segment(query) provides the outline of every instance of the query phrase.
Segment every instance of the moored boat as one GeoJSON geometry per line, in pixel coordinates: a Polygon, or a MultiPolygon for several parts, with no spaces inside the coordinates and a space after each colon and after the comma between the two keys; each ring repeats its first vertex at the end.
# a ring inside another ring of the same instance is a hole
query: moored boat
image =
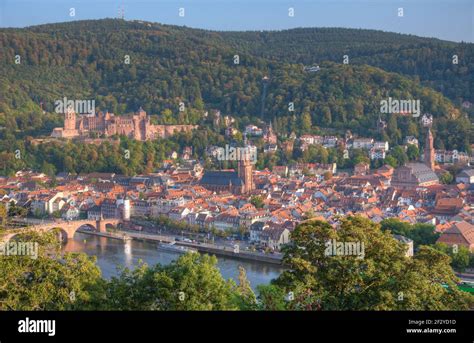
{"type": "Polygon", "coordinates": [[[173,242],[169,243],[162,243],[158,244],[158,249],[163,250],[165,250],[171,252],[181,253],[183,254],[189,252],[195,253],[198,250],[189,247],[181,246],[174,244],[177,242],[173,242]]]}

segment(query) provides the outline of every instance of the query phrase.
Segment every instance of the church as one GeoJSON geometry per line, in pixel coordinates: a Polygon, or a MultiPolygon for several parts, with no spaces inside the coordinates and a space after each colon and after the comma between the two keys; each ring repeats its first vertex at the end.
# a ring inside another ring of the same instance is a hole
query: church
{"type": "Polygon", "coordinates": [[[430,129],[428,129],[424,151],[423,163],[419,162],[408,163],[403,166],[396,168],[392,177],[391,184],[394,188],[405,189],[414,189],[418,187],[422,187],[439,184],[439,180],[438,177],[434,171],[435,167],[435,153],[433,143],[433,136],[430,129]]]}
{"type": "Polygon", "coordinates": [[[244,158],[238,162],[238,171],[231,170],[227,171],[206,171],[200,181],[200,184],[205,188],[218,193],[223,192],[229,192],[237,195],[246,194],[255,189],[253,178],[253,165],[249,158],[244,158]]]}
{"type": "Polygon", "coordinates": [[[106,112],[107,113],[100,112],[90,115],[81,115],[77,116],[73,109],[68,108],[65,113],[64,128],[54,128],[51,136],[58,138],[72,138],[89,137],[90,133],[95,133],[99,135],[107,137],[115,135],[124,135],[132,139],[143,141],[169,137],[177,132],[187,132],[198,127],[195,125],[159,125],[151,124],[150,118],[145,111],[141,108],[135,113],[131,115],[116,116],[112,113],[106,112]]]}

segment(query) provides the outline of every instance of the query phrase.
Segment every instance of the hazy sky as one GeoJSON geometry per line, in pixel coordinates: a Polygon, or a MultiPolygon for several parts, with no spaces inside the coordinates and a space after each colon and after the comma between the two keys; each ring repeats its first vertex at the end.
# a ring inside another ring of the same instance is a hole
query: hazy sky
{"type": "Polygon", "coordinates": [[[120,1],[106,0],[0,0],[0,27],[20,27],[55,22],[118,17],[119,9],[123,7],[126,19],[135,19],[216,30],[273,30],[297,27],[336,27],[365,28],[412,34],[449,40],[474,42],[474,0],[296,0],[141,0],[137,1],[129,0],[120,1]],[[75,7],[75,17],[70,17],[70,7],[75,7]],[[179,8],[185,8],[184,18],[179,16],[179,8]],[[288,16],[290,7],[294,8],[294,17],[288,16]],[[398,16],[398,8],[403,8],[403,17],[398,16]]]}

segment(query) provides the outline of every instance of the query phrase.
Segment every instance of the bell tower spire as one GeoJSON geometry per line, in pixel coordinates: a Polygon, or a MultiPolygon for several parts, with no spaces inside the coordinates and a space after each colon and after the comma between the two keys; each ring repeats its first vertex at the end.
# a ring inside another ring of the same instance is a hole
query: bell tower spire
{"type": "MultiPolygon", "coordinates": [[[[243,188],[242,193],[247,193],[251,191],[256,187],[254,187],[253,176],[253,167],[252,163],[250,159],[250,154],[248,150],[247,150],[243,157],[239,162],[238,169],[238,175],[241,180],[242,180],[243,184],[243,188]]],[[[250,149],[250,146],[246,146],[247,149],[250,149]]]]}
{"type": "Polygon", "coordinates": [[[430,128],[428,128],[427,136],[426,138],[424,150],[424,163],[432,170],[434,170],[435,164],[435,153],[433,143],[434,141],[432,133],[430,128]]]}

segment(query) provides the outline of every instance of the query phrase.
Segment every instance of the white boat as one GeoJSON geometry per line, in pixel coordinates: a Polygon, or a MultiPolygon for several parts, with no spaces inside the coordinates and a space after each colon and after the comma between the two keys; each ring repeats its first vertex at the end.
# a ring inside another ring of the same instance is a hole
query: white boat
{"type": "Polygon", "coordinates": [[[170,243],[159,243],[158,246],[159,249],[171,252],[181,253],[183,254],[189,252],[196,253],[197,251],[198,250],[189,247],[181,246],[175,244],[176,242],[174,241],[170,243]]]}

